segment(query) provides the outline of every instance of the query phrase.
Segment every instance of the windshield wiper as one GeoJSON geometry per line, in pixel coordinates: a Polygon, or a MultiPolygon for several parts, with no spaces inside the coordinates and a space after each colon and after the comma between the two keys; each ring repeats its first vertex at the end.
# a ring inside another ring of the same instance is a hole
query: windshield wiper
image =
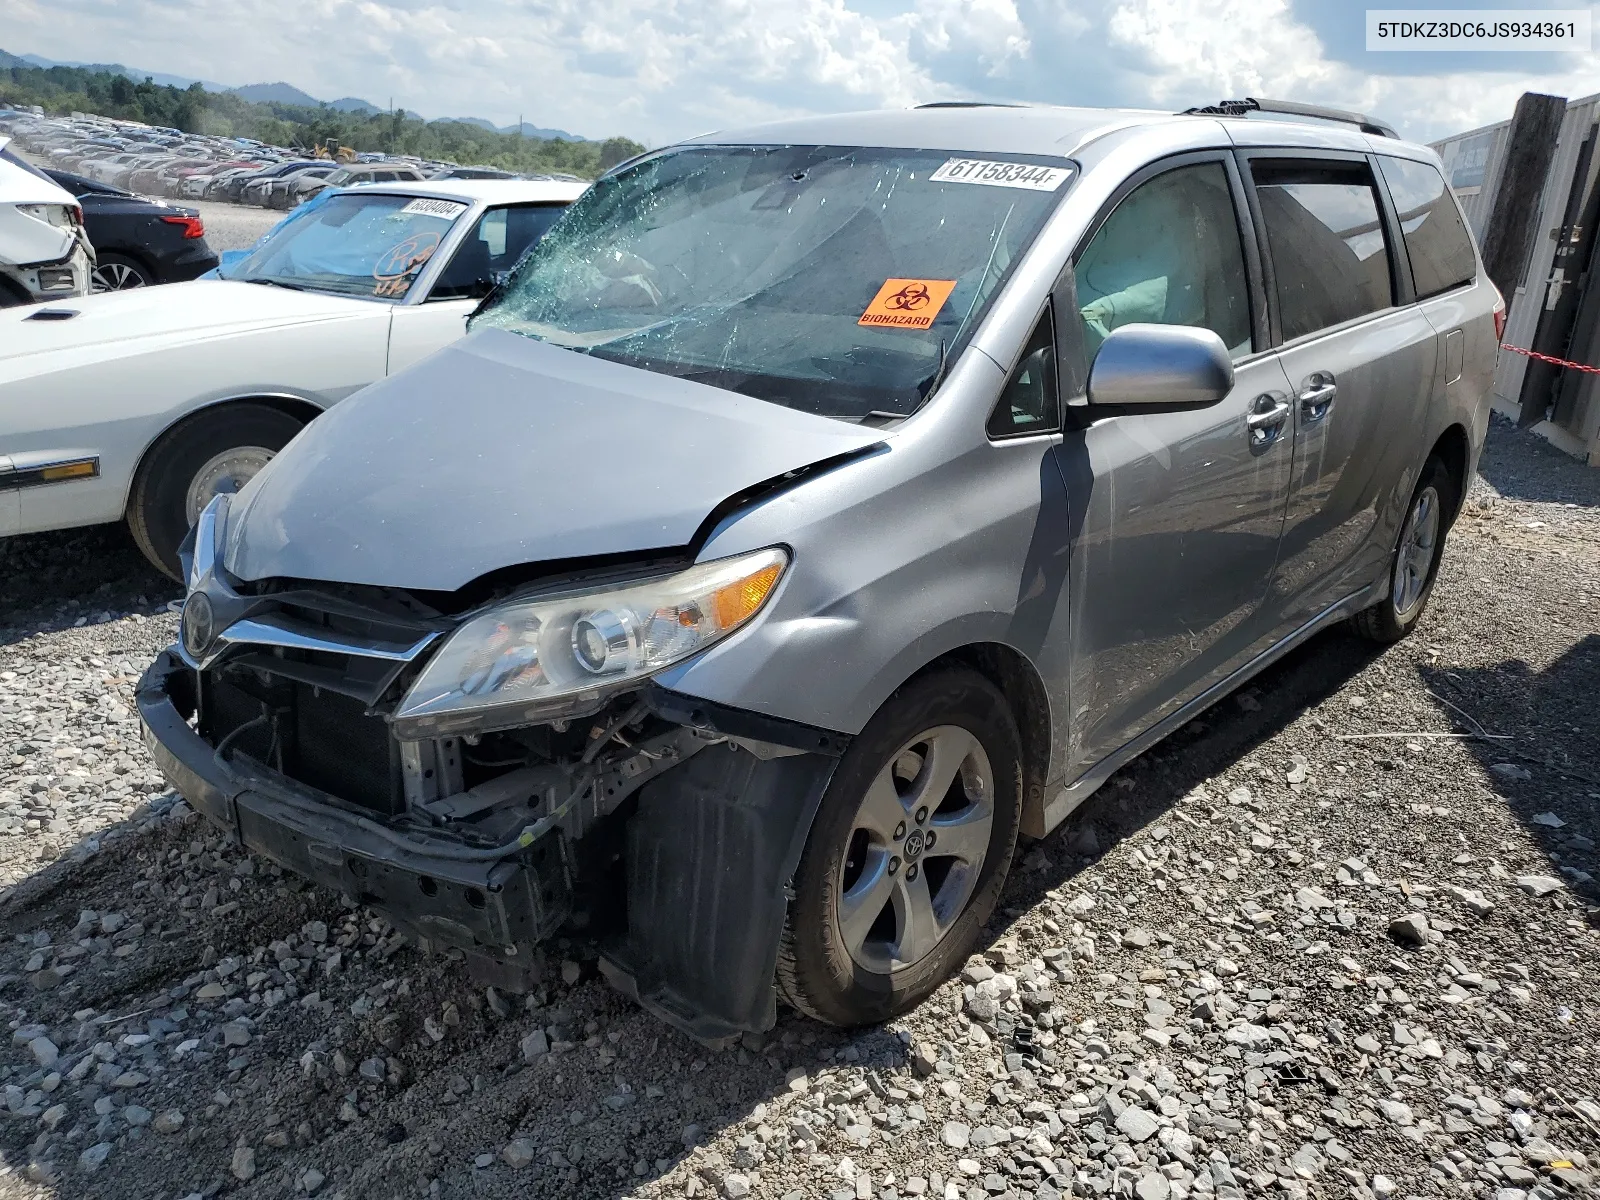
{"type": "Polygon", "coordinates": [[[283,288],[301,292],[313,290],[309,286],[285,282],[278,279],[263,277],[248,277],[239,281],[283,288]]]}

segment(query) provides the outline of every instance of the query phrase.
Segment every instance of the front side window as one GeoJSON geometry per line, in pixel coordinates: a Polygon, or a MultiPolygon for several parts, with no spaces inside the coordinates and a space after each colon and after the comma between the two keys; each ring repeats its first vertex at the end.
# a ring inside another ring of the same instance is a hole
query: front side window
{"type": "Polygon", "coordinates": [[[528,255],[501,296],[473,321],[578,351],[724,388],[806,411],[857,421],[908,415],[924,402],[1071,181],[1074,169],[1064,161],[986,158],[920,150],[800,146],[688,147],[653,156],[596,183],[528,255]]]}
{"type": "Polygon", "coordinates": [[[1279,164],[1257,162],[1252,168],[1273,266],[1283,340],[1291,340],[1393,305],[1389,256],[1376,192],[1366,166],[1279,164]]]}
{"type": "Polygon", "coordinates": [[[218,271],[224,278],[369,298],[402,300],[467,205],[447,200],[356,192],[332,194],[325,202],[295,211],[248,255],[218,271]]]}
{"type": "Polygon", "coordinates": [[[1090,361],[1108,334],[1122,325],[1144,322],[1208,328],[1217,333],[1236,359],[1252,352],[1252,339],[1246,270],[1237,217],[1224,166],[1211,162],[1172,169],[1139,186],[1119,203],[1075,262],[1075,285],[1083,329],[1085,354],[1090,361]]]}
{"type": "Polygon", "coordinates": [[[1430,164],[1384,156],[1379,159],[1398,217],[1411,266],[1415,290],[1420,300],[1472,281],[1476,272],[1476,261],[1471,241],[1459,209],[1447,192],[1442,174],[1430,164]]]}
{"type": "Polygon", "coordinates": [[[480,298],[489,294],[497,277],[510,270],[530,248],[538,242],[565,210],[565,204],[540,204],[492,208],[485,212],[474,229],[463,241],[430,293],[429,300],[480,298]]]}
{"type": "Polygon", "coordinates": [[[1039,320],[987,423],[987,432],[991,439],[1055,431],[1058,423],[1058,389],[1055,359],[1055,331],[1051,309],[1047,307],[1039,320]]]}

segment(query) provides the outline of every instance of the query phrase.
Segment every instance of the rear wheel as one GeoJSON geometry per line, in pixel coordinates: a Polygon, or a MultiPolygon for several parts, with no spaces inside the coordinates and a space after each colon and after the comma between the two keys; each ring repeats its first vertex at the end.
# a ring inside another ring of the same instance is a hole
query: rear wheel
{"type": "Polygon", "coordinates": [[[135,542],[150,561],[167,575],[181,580],[177,548],[202,510],[217,494],[238,492],[303,427],[296,418],[262,404],[238,403],[205,410],[172,429],[149,451],[134,481],[127,518],[135,542]]]}
{"type": "Polygon", "coordinates": [[[886,702],[846,753],[824,797],[796,875],[778,966],[779,985],[790,1004],[818,1019],[844,1027],[880,1022],[914,1007],[966,960],[995,905],[1012,859],[1020,817],[1022,778],[1020,739],[1003,695],[978,673],[959,667],[930,673],[907,684],[886,702]]]}
{"type": "Polygon", "coordinates": [[[1408,636],[1422,616],[1434,586],[1448,528],[1458,502],[1457,485],[1441,460],[1432,455],[1425,464],[1409,505],[1391,561],[1388,592],[1384,599],[1352,618],[1355,629],[1366,638],[1386,645],[1408,636]]]}
{"type": "Polygon", "coordinates": [[[98,254],[91,282],[91,292],[96,293],[130,289],[154,285],[157,281],[143,265],[130,258],[112,253],[98,254]]]}

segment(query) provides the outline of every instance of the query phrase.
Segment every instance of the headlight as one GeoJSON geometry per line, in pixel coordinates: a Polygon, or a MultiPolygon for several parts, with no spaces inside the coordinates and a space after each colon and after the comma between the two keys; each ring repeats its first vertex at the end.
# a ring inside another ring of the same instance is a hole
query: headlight
{"type": "Polygon", "coordinates": [[[581,707],[702,651],[749,621],[763,607],[789,562],[785,550],[774,548],[739,557],[700,564],[678,574],[645,583],[512,602],[482,613],[457,629],[426,666],[394,714],[401,737],[439,735],[447,730],[514,726],[557,711],[581,707]]]}

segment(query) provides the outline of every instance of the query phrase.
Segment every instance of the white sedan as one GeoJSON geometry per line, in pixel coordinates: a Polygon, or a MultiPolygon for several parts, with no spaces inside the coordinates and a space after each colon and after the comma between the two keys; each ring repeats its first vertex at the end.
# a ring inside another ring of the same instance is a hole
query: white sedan
{"type": "Polygon", "coordinates": [[[291,214],[243,257],[222,267],[221,277],[0,310],[0,536],[126,520],[139,547],[161,570],[178,577],[178,546],[201,509],[218,493],[237,491],[310,420],[342,398],[463,336],[466,316],[587,185],[579,181],[452,181],[384,184],[331,192],[291,214]]]}

